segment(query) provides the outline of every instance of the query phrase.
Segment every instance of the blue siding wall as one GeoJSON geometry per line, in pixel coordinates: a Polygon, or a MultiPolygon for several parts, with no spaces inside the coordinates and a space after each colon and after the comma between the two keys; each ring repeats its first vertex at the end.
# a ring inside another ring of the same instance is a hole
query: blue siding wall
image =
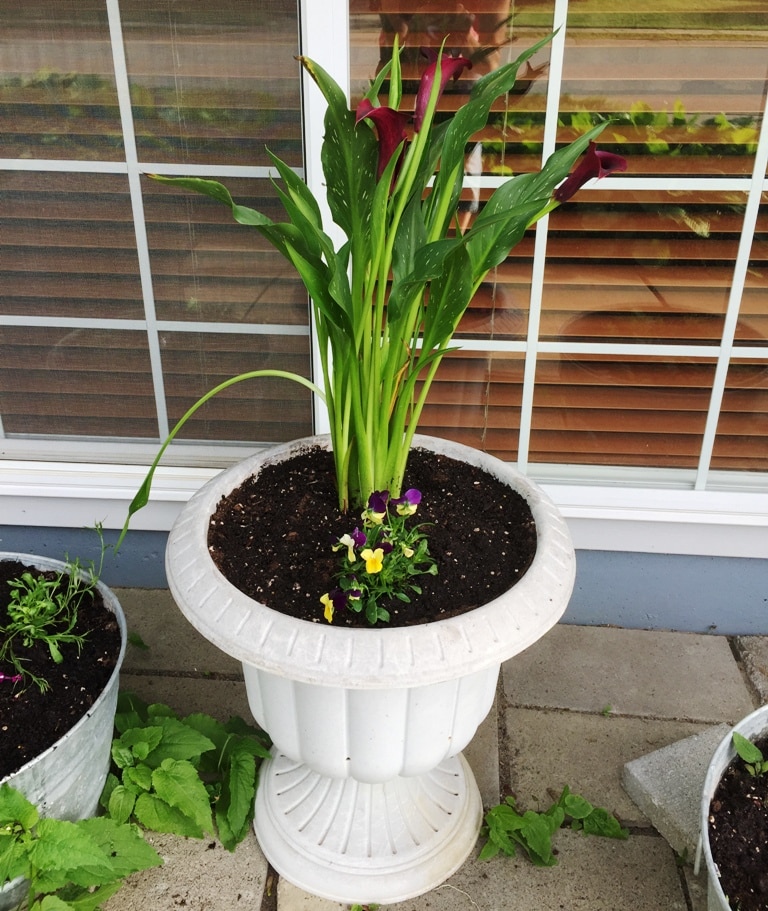
{"type": "MultiPolygon", "coordinates": [[[[612,625],[630,628],[668,629],[725,634],[768,634],[768,560],[595,551],[579,551],[577,555],[577,577],[573,596],[564,618],[565,622],[590,625],[612,625]]],[[[164,562],[165,533],[136,531],[129,534],[118,556],[107,554],[102,578],[109,585],[118,587],[160,588],[166,585],[164,562]]],[[[67,554],[85,561],[98,559],[98,542],[95,532],[87,529],[51,529],[0,525],[0,550],[38,554],[61,559],[67,554]]],[[[117,531],[107,531],[105,539],[114,542],[117,531]]]]}

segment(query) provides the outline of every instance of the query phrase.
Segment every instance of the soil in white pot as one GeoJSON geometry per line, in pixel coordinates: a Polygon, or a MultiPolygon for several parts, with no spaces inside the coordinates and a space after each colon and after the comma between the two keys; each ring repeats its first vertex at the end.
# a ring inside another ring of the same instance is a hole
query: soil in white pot
{"type": "MultiPolygon", "coordinates": [[[[330,545],[361,523],[355,510],[344,516],[338,509],[332,453],[317,448],[311,448],[286,462],[268,465],[225,498],[212,518],[208,541],[213,560],[228,580],[245,594],[275,609],[302,619],[324,623],[320,597],[333,586],[333,575],[340,567],[330,545]]],[[[536,527],[528,505],[523,497],[483,470],[440,454],[417,449],[410,454],[404,489],[417,488],[423,495],[418,511],[410,521],[425,525],[430,551],[437,563],[438,574],[416,577],[423,593],[408,604],[395,600],[382,604],[391,614],[391,626],[403,626],[448,618],[489,602],[513,586],[530,566],[536,551],[536,527]]],[[[334,625],[368,626],[363,615],[347,610],[334,615],[334,625]]]]}
{"type": "MultiPolygon", "coordinates": [[[[720,871],[720,884],[732,908],[741,911],[768,911],[768,773],[757,777],[749,773],[742,759],[736,758],[727,768],[713,797],[710,807],[709,841],[713,858],[720,871]]],[[[756,742],[764,756],[768,754],[768,736],[756,742]]]]}
{"type": "MultiPolygon", "coordinates": [[[[115,616],[104,604],[98,588],[83,597],[73,633],[86,635],[85,642],[79,655],[75,644],[64,644],[60,647],[65,660],[60,665],[54,662],[45,643],[39,642],[28,648],[18,649],[32,673],[49,681],[49,690],[43,693],[33,683],[25,687],[8,679],[0,679],[0,780],[16,771],[60,739],[85,714],[102,692],[110,679],[120,654],[121,638],[118,622],[115,616]]],[[[7,581],[19,578],[23,572],[41,574],[40,570],[12,560],[2,560],[0,564],[0,624],[5,625],[8,619],[7,610],[11,591],[7,581]]],[[[0,664],[0,673],[10,677],[17,673],[12,666],[0,664]]],[[[42,574],[51,579],[58,575],[50,571],[42,574]]]]}

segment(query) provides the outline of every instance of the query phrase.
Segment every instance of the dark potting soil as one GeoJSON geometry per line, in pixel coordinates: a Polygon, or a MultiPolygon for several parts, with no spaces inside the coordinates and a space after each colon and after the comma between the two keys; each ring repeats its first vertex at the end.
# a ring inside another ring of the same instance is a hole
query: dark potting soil
{"type": "MultiPolygon", "coordinates": [[[[100,695],[110,678],[118,659],[121,642],[119,626],[114,614],[104,606],[101,594],[97,591],[84,595],[73,632],[87,635],[79,656],[76,644],[64,644],[60,647],[65,660],[60,664],[55,664],[45,643],[38,642],[28,648],[18,648],[16,653],[24,659],[27,668],[50,683],[50,689],[43,694],[34,683],[24,687],[7,679],[0,679],[0,781],[56,742],[83,716],[100,695]]],[[[7,583],[27,571],[40,575],[40,571],[16,561],[0,561],[0,626],[5,627],[8,621],[7,609],[11,591],[7,583]]],[[[12,665],[0,663],[0,672],[8,677],[16,673],[12,665]]],[[[54,572],[44,572],[44,576],[52,580],[58,575],[54,572]]]]}
{"type": "MultiPolygon", "coordinates": [[[[746,769],[743,761],[737,757],[727,769],[721,780],[710,805],[709,836],[712,855],[719,868],[721,886],[733,911],[768,911],[768,774],[753,776],[746,769]]],[[[757,742],[764,755],[768,755],[768,737],[757,742]]]]}
{"type": "MultiPolygon", "coordinates": [[[[267,466],[221,501],[209,527],[209,549],[215,563],[232,584],[249,596],[287,615],[325,624],[320,597],[334,586],[333,575],[340,567],[330,545],[360,524],[358,514],[339,512],[331,452],[312,447],[288,461],[267,466]]],[[[516,583],[530,566],[536,551],[536,527],[526,500],[490,474],[463,462],[418,449],[410,453],[404,489],[415,488],[422,492],[422,501],[412,522],[425,525],[431,554],[437,562],[438,574],[417,576],[422,593],[407,604],[397,600],[382,604],[391,614],[390,626],[405,626],[448,618],[465,612],[494,599],[516,583]]],[[[346,610],[335,613],[333,625],[368,626],[362,614],[346,610]]]]}

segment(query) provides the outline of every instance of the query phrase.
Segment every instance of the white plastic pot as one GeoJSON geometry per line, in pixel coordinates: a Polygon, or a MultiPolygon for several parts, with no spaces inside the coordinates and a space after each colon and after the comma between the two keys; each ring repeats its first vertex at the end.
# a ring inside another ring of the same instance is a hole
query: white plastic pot
{"type": "MultiPolygon", "coordinates": [[[[2,781],[22,792],[30,802],[36,805],[41,816],[74,821],[95,815],[109,769],[120,672],[126,648],[127,631],[124,613],[114,593],[101,582],[97,586],[107,608],[114,613],[120,629],[121,643],[118,659],[107,685],[88,711],[71,729],[50,747],[2,781]]],[[[67,568],[63,562],[27,554],[0,552],[0,561],[16,560],[39,569],[60,572],[67,568]]],[[[19,878],[0,889],[0,911],[16,908],[24,895],[25,881],[19,878]]]]}
{"type": "Polygon", "coordinates": [[[574,551],[564,519],[542,491],[509,465],[474,449],[419,435],[413,445],[468,462],[503,480],[527,499],[537,525],[537,553],[527,573],[506,595],[461,616],[406,628],[351,629],[293,619],[249,598],[229,583],[212,562],[207,547],[208,522],[220,500],[266,464],[287,459],[312,444],[330,446],[326,436],[295,441],[246,460],[214,478],[191,498],[170,533],[166,562],[170,591],[189,621],[216,646],[242,661],[250,707],[256,720],[274,739],[273,756],[261,769],[254,827],[264,854],[280,874],[306,891],[335,901],[392,903],[419,895],[439,885],[463,863],[476,842],[483,813],[473,775],[461,754],[492,706],[501,663],[534,643],[559,620],[567,605],[575,575],[574,551]]]}
{"type": "Polygon", "coordinates": [[[698,873],[702,849],[707,870],[708,884],[708,911],[731,911],[731,906],[721,887],[718,867],[712,856],[709,838],[709,823],[710,805],[722,777],[728,767],[737,756],[732,740],[733,731],[754,742],[768,733],[768,705],[759,708],[739,722],[722,740],[711,759],[705,779],[702,795],[700,823],[700,832],[694,872],[698,873]]]}

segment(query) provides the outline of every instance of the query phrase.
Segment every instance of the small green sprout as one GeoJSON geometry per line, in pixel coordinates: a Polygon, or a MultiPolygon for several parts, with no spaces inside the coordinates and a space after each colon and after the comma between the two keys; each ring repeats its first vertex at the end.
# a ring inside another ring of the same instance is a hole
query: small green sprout
{"type": "Polygon", "coordinates": [[[734,731],[732,735],[732,741],[735,749],[738,755],[744,762],[746,768],[750,775],[758,777],[768,771],[768,759],[765,759],[760,749],[751,741],[734,731]]]}
{"type": "Polygon", "coordinates": [[[93,563],[85,570],[78,560],[67,560],[64,570],[55,574],[46,573],[24,572],[19,578],[9,581],[10,599],[7,609],[7,622],[0,626],[0,665],[9,664],[16,673],[11,678],[3,674],[3,679],[21,679],[23,688],[29,683],[35,684],[42,693],[49,689],[49,681],[29,671],[23,651],[41,642],[45,644],[54,663],[61,664],[64,660],[62,645],[73,645],[80,655],[87,633],[79,634],[74,632],[78,618],[78,611],[85,598],[92,596],[100,574],[106,549],[103,539],[101,526],[97,524],[96,529],[101,542],[101,560],[97,571],[93,563]]]}

